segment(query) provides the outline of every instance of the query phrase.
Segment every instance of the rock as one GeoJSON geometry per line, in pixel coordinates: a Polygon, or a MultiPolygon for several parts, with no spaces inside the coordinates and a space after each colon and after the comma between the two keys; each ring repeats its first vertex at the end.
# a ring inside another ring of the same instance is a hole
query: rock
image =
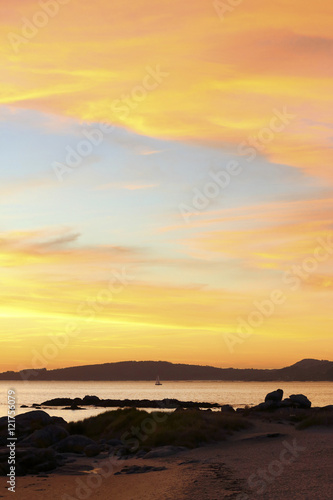
{"type": "Polygon", "coordinates": [[[201,408],[218,408],[221,406],[216,403],[185,401],[183,402],[176,399],[150,400],[146,399],[142,400],[130,400],[128,399],[122,400],[100,399],[96,396],[91,396],[87,395],[83,399],[77,398],[73,399],[69,398],[55,398],[51,400],[43,401],[42,406],[59,406],[61,407],[66,406],[70,407],[74,403],[77,405],[92,405],[100,407],[139,408],[144,408],[169,409],[181,407],[186,408],[200,409],[201,408]]]}
{"type": "Polygon", "coordinates": [[[96,456],[101,452],[101,448],[98,444],[94,443],[95,444],[90,444],[85,447],[83,451],[87,457],[92,457],[96,456]]]}
{"type": "Polygon", "coordinates": [[[47,472],[55,469],[59,465],[61,464],[57,458],[55,451],[49,448],[47,449],[30,448],[24,449],[17,448],[16,450],[17,464],[19,464],[20,468],[17,475],[33,474],[37,474],[41,472],[47,472]]]}
{"type": "Polygon", "coordinates": [[[135,457],[136,455],[136,458],[141,458],[145,456],[147,452],[144,450],[140,450],[136,453],[135,457]]]}
{"type": "Polygon", "coordinates": [[[235,409],[230,405],[228,404],[224,405],[221,406],[221,411],[225,413],[236,413],[235,409]]]}
{"type": "Polygon", "coordinates": [[[69,398],[53,398],[55,399],[45,401],[40,404],[43,406],[60,406],[71,405],[73,401],[73,399],[69,398]]]}
{"type": "Polygon", "coordinates": [[[251,408],[251,411],[268,411],[277,409],[280,407],[280,403],[276,401],[268,400],[268,401],[261,403],[258,405],[251,408]]]}
{"type": "MultiPolygon", "coordinates": [[[[15,431],[17,439],[25,438],[33,432],[44,427],[53,423],[52,417],[51,417],[45,412],[41,410],[34,410],[28,412],[17,415],[15,419],[15,431]]],[[[7,432],[8,422],[7,416],[0,418],[0,436],[7,432]]]]}
{"type": "Polygon", "coordinates": [[[181,451],[184,451],[188,449],[184,447],[171,446],[169,445],[165,446],[159,447],[145,454],[146,455],[142,458],[145,459],[168,457],[181,451]]]}
{"type": "Polygon", "coordinates": [[[77,453],[84,453],[84,449],[89,445],[96,445],[96,442],[89,438],[85,436],[81,435],[70,435],[63,439],[55,445],[53,446],[55,450],[62,453],[66,452],[77,453]]]}
{"type": "Polygon", "coordinates": [[[35,447],[40,448],[46,448],[60,441],[65,438],[69,435],[68,431],[64,427],[57,425],[52,424],[46,426],[42,429],[37,430],[27,437],[20,443],[23,445],[28,444],[35,447]]]}
{"type": "Polygon", "coordinates": [[[85,410],[85,408],[80,407],[74,402],[73,402],[70,407],[66,407],[62,409],[64,410],[85,410]]]}
{"type": "MultiPolygon", "coordinates": [[[[7,473],[2,475],[5,475],[8,473],[8,464],[9,452],[8,448],[4,448],[0,450],[0,470],[2,470],[2,468],[7,473]]],[[[1,476],[2,474],[0,472],[0,474],[1,476]]]]}
{"type": "Polygon", "coordinates": [[[123,442],[121,440],[113,438],[114,439],[110,439],[106,441],[107,444],[114,447],[121,446],[123,446],[123,442]]]}
{"type": "Polygon", "coordinates": [[[287,399],[282,400],[280,404],[280,407],[283,408],[287,408],[291,407],[292,408],[299,407],[298,403],[295,403],[297,402],[291,400],[290,398],[285,398],[287,399]]]}
{"type": "Polygon", "coordinates": [[[100,398],[96,396],[90,396],[86,395],[83,399],[81,404],[88,405],[98,405],[100,402],[100,398]]]}
{"type": "Polygon", "coordinates": [[[53,424],[55,424],[66,427],[67,426],[67,422],[61,417],[56,416],[52,416],[51,419],[53,424]]]}
{"type": "Polygon", "coordinates": [[[300,408],[310,408],[312,403],[309,400],[305,395],[301,394],[296,394],[298,395],[292,395],[289,397],[291,401],[292,401],[299,404],[300,406],[300,408]]]}
{"type": "Polygon", "coordinates": [[[279,402],[282,400],[283,394],[283,390],[279,389],[277,389],[277,390],[267,394],[265,398],[265,402],[270,401],[279,402]]]}
{"type": "Polygon", "coordinates": [[[41,428],[52,423],[52,419],[49,414],[42,410],[33,410],[28,412],[20,414],[16,416],[16,425],[23,427],[24,426],[29,428],[29,430],[35,430],[36,427],[41,428]]]}

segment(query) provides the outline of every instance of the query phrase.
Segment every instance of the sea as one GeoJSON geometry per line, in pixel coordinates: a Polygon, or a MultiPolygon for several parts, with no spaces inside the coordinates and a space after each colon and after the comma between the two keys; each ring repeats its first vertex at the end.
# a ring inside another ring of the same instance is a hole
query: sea
{"type": "MultiPolygon", "coordinates": [[[[83,397],[87,395],[95,395],[102,399],[147,399],[151,400],[176,399],[183,401],[205,402],[231,405],[235,408],[241,408],[247,406],[253,406],[263,401],[267,393],[280,388],[284,390],[284,398],[294,394],[304,394],[309,398],[313,406],[322,407],[333,403],[333,382],[257,382],[225,381],[162,381],[162,385],[156,386],[154,381],[85,381],[81,382],[65,381],[0,381],[0,416],[6,416],[8,409],[8,390],[15,391],[16,415],[31,410],[31,408],[21,408],[22,405],[40,404],[44,401],[58,397],[83,397]]],[[[83,410],[66,410],[62,407],[46,407],[41,408],[51,415],[63,417],[67,422],[80,420],[113,409],[97,408],[89,407],[83,410]]],[[[153,411],[151,408],[146,411],[153,411]]]]}

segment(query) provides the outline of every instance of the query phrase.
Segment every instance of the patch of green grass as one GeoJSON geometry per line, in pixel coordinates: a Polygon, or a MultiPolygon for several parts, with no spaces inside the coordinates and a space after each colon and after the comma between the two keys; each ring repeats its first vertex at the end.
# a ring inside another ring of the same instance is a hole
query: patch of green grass
{"type": "Polygon", "coordinates": [[[211,412],[192,410],[178,411],[170,413],[156,412],[151,413],[133,408],[127,408],[103,413],[95,417],[91,417],[82,421],[69,423],[69,433],[74,434],[83,434],[93,439],[110,439],[115,438],[123,440],[125,435],[128,441],[132,438],[132,443],[136,442],[135,449],[167,445],[184,446],[193,448],[209,442],[222,440],[226,438],[227,434],[248,428],[251,424],[241,416],[223,414],[219,412],[211,412]]]}
{"type": "Polygon", "coordinates": [[[322,413],[317,413],[306,418],[297,424],[296,429],[301,430],[311,427],[316,426],[333,426],[333,413],[331,412],[320,412],[322,413]]]}

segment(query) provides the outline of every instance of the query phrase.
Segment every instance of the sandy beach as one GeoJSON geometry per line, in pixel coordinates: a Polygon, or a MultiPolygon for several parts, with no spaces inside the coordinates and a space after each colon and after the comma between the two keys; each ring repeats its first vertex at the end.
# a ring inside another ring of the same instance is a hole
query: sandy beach
{"type": "Polygon", "coordinates": [[[16,495],[22,500],[51,498],[55,500],[96,498],[102,500],[116,499],[121,500],[210,500],[231,499],[242,500],[255,499],[276,500],[289,499],[312,500],[332,499],[333,483],[332,467],[333,461],[333,431],[323,427],[315,427],[300,431],[288,423],[263,422],[258,420],[252,429],[236,433],[225,441],[190,450],[182,451],[170,456],[150,459],[136,458],[112,461],[112,472],[108,456],[89,458],[85,457],[73,458],[73,462],[65,465],[53,473],[36,476],[26,476],[17,478],[15,495],[6,489],[6,478],[1,478],[1,498],[11,498],[16,495]],[[142,472],[149,467],[162,467],[163,470],[142,472]],[[137,466],[136,473],[127,473],[132,466],[137,466]]]}

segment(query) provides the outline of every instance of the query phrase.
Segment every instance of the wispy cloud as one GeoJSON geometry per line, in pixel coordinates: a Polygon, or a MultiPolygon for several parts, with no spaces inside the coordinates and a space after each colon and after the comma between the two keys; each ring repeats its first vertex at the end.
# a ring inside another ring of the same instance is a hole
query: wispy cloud
{"type": "Polygon", "coordinates": [[[158,184],[132,184],[117,182],[115,183],[110,183],[103,185],[98,186],[97,185],[96,190],[110,190],[114,189],[116,190],[121,189],[133,191],[136,190],[143,190],[150,189],[158,187],[158,184]]]}
{"type": "MultiPolygon", "coordinates": [[[[329,20],[333,13],[331,3],[325,0],[316,10],[315,23],[301,0],[294,1],[293,5],[265,3],[261,0],[242,4],[223,27],[212,5],[196,0],[188,12],[175,0],[167,5],[154,5],[151,0],[141,1],[139,9],[123,5],[120,9],[103,0],[98,1],[78,11],[75,4],[68,4],[57,17],[15,56],[9,44],[3,51],[9,62],[4,66],[1,86],[2,102],[61,114],[93,122],[103,121],[125,127],[145,135],[194,141],[223,146],[235,147],[247,137],[256,133],[259,124],[263,126],[274,107],[285,106],[297,116],[297,126],[280,135],[275,142],[267,146],[266,154],[276,162],[284,162],[331,179],[330,169],[331,141],[324,130],[310,128],[302,119],[332,123],[331,63],[332,35],[329,20]],[[147,64],[155,64],[172,76],[146,99],[144,105],[133,105],[130,113],[123,116],[115,111],[114,103],[140,85],[147,64]],[[60,28],[62,33],[50,68],[49,55],[60,28]],[[109,18],[117,19],[118,29],[109,30],[109,18]],[[72,23],[74,15],[80,28],[73,35],[72,23]],[[93,50],[86,52],[87,44],[92,47],[88,36],[94,37],[93,50]],[[180,36],[189,42],[180,44],[180,36]],[[249,18],[256,21],[249,24],[249,18]]],[[[15,3],[2,16],[0,31],[4,36],[19,29],[20,19],[15,3]]],[[[20,6],[20,15],[31,15],[35,4],[30,0],[20,6]]]]}

